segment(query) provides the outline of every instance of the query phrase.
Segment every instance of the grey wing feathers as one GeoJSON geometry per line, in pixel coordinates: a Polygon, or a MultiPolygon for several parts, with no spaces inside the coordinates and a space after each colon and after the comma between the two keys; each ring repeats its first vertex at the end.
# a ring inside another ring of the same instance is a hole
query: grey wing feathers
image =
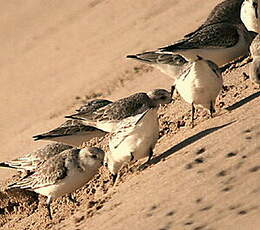
{"type": "Polygon", "coordinates": [[[52,143],[47,145],[42,148],[40,148],[32,153],[31,155],[30,153],[30,157],[43,159],[47,159],[56,155],[66,150],[74,148],[72,146],[61,143],[52,143]]]}
{"type": "Polygon", "coordinates": [[[0,163],[0,167],[10,168],[20,170],[29,170],[33,169],[32,162],[25,158],[19,158],[17,159],[12,161],[6,162],[2,162],[0,163]]]}
{"type": "Polygon", "coordinates": [[[237,29],[234,25],[226,23],[217,23],[219,24],[215,24],[207,26],[201,29],[192,35],[192,36],[185,39],[180,40],[173,44],[162,48],[159,48],[159,51],[164,52],[177,52],[178,50],[208,48],[226,48],[234,46],[238,41],[239,39],[239,35],[237,31],[237,29]]]}
{"type": "Polygon", "coordinates": [[[16,165],[18,166],[14,165],[13,165],[8,162],[0,162],[0,167],[11,168],[15,169],[20,168],[20,164],[16,165]]]}
{"type": "Polygon", "coordinates": [[[67,173],[68,169],[66,166],[66,161],[73,161],[77,160],[80,149],[74,148],[75,149],[70,149],[65,151],[61,154],[59,156],[55,156],[51,158],[38,167],[30,176],[23,178],[19,181],[15,183],[8,185],[9,189],[13,188],[28,189],[35,189],[55,184],[56,183],[66,177],[68,172],[67,173]]]}
{"type": "Polygon", "coordinates": [[[146,93],[140,93],[130,96],[130,97],[119,100],[116,102],[107,106],[108,107],[104,107],[97,111],[97,118],[101,120],[121,120],[131,116],[134,116],[143,112],[150,108],[152,108],[155,106],[151,100],[147,95],[146,93]]]}
{"type": "Polygon", "coordinates": [[[72,149],[72,146],[67,145],[60,143],[52,143],[38,149],[30,154],[28,154],[22,157],[6,162],[2,162],[0,163],[0,167],[7,167],[16,169],[27,170],[34,170],[36,166],[39,162],[44,161],[68,149],[72,149]]]}
{"type": "Polygon", "coordinates": [[[113,102],[108,100],[102,99],[96,99],[94,100],[89,101],[84,105],[82,106],[78,109],[76,109],[76,112],[88,112],[90,113],[95,111],[100,108],[112,103],[113,102]]]}
{"type": "Polygon", "coordinates": [[[143,62],[150,64],[164,64],[181,66],[187,62],[183,57],[179,55],[165,54],[152,51],[148,51],[150,52],[145,52],[140,54],[132,55],[128,55],[127,58],[131,58],[136,59],[143,62]]]}
{"type": "Polygon", "coordinates": [[[78,133],[84,132],[88,132],[97,130],[97,128],[91,126],[87,126],[81,123],[83,122],[76,120],[69,120],[67,121],[57,128],[50,131],[49,132],[38,135],[33,136],[34,140],[46,139],[50,139],[50,138],[66,136],[74,135],[78,133]]]}
{"type": "Polygon", "coordinates": [[[210,13],[209,15],[203,24],[194,31],[184,36],[186,38],[190,37],[200,30],[201,29],[206,26],[218,23],[235,23],[237,24],[242,23],[240,16],[240,12],[241,6],[244,0],[227,0],[222,2],[216,6],[214,8],[210,13]]]}
{"type": "Polygon", "coordinates": [[[71,116],[68,116],[69,118],[85,120],[93,121],[98,120],[98,121],[111,120],[120,120],[130,116],[133,116],[143,112],[150,108],[155,106],[152,101],[147,95],[146,93],[138,93],[125,98],[121,99],[117,101],[99,109],[93,113],[89,114],[83,113],[85,112],[75,114],[71,116]]]}

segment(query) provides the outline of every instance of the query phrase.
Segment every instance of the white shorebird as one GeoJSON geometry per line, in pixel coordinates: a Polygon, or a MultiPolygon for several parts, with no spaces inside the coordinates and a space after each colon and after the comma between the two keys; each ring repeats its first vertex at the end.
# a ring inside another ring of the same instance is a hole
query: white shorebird
{"type": "Polygon", "coordinates": [[[182,55],[186,60],[191,61],[195,61],[198,55],[208,60],[212,60],[214,62],[219,66],[221,66],[231,61],[236,59],[249,53],[249,47],[251,42],[254,37],[247,30],[243,24],[220,23],[216,23],[203,27],[184,39],[178,41],[171,45],[158,49],[158,53],[178,54],[182,55]]]}
{"type": "MultiPolygon", "coordinates": [[[[106,132],[91,126],[87,126],[82,123],[81,121],[73,120],[69,120],[64,123],[58,127],[48,132],[38,135],[33,136],[33,137],[35,141],[40,140],[46,140],[51,141],[62,142],[62,143],[74,146],[80,146],[85,142],[89,141],[93,138],[98,137],[98,138],[106,135],[106,132]]],[[[84,105],[82,106],[78,109],[75,111],[82,113],[82,112],[90,114],[94,112],[100,108],[112,103],[111,101],[102,99],[97,99],[89,101],[84,105]]]]}
{"type": "Polygon", "coordinates": [[[28,172],[29,171],[33,171],[41,164],[46,161],[50,158],[59,154],[64,151],[72,148],[72,146],[67,145],[60,143],[52,143],[38,149],[31,153],[13,160],[4,162],[0,162],[0,167],[4,167],[9,168],[16,169],[16,170],[28,172]]]}
{"type": "Polygon", "coordinates": [[[193,126],[195,107],[194,105],[199,105],[209,110],[211,117],[215,109],[214,110],[215,105],[215,101],[223,85],[223,81],[220,69],[218,67],[216,64],[209,60],[205,60],[205,59],[197,55],[197,60],[191,63],[189,67],[183,72],[175,82],[175,87],[178,92],[185,101],[192,105],[192,112],[191,116],[192,126],[193,126]]]}
{"type": "Polygon", "coordinates": [[[86,148],[80,149],[75,148],[66,150],[60,154],[51,158],[43,163],[30,175],[21,179],[21,180],[8,186],[9,189],[26,189],[31,190],[42,195],[47,196],[47,206],[49,218],[52,219],[51,208],[50,206],[53,199],[55,199],[66,194],[69,194],[81,187],[93,178],[102,164],[104,157],[104,153],[101,149],[93,147],[86,148]]]}
{"type": "MultiPolygon", "coordinates": [[[[127,58],[131,58],[151,65],[157,68],[162,72],[169,76],[175,80],[181,72],[185,69],[188,64],[187,60],[181,56],[177,54],[161,53],[157,51],[150,51],[134,55],[127,55],[127,58]]],[[[199,28],[192,32],[184,36],[186,39],[192,36],[197,33],[203,32],[202,28],[215,24],[220,23],[238,24],[242,24],[240,16],[240,10],[243,0],[227,0],[215,6],[203,24],[199,28]]],[[[233,59],[233,57],[227,57],[228,62],[233,59]]],[[[236,30],[236,26],[235,28],[231,26],[232,30],[236,30]]],[[[208,32],[206,29],[205,31],[206,35],[208,32]]]]}
{"type": "MultiPolygon", "coordinates": [[[[109,147],[110,151],[106,154],[105,158],[104,163],[112,174],[115,182],[118,172],[124,163],[128,163],[134,160],[138,160],[145,157],[148,157],[148,161],[151,159],[153,152],[154,147],[158,139],[159,135],[159,125],[157,112],[158,110],[159,104],[166,104],[172,101],[170,93],[160,90],[163,97],[156,104],[156,105],[149,108],[146,108],[143,112],[124,119],[120,123],[117,127],[111,134],[109,141],[109,147]]],[[[150,95],[158,94],[158,92],[151,92],[150,95]]]]}
{"type": "Polygon", "coordinates": [[[241,7],[241,19],[246,27],[249,31],[253,31],[259,33],[260,31],[260,22],[258,4],[258,0],[244,0],[244,1],[241,7]]]}
{"type": "Polygon", "coordinates": [[[253,58],[253,62],[251,64],[250,62],[249,71],[249,75],[251,80],[256,83],[260,85],[260,35],[259,33],[253,41],[250,47],[250,52],[253,58]]]}
{"type": "Polygon", "coordinates": [[[85,125],[93,126],[106,132],[111,132],[116,129],[118,124],[124,119],[128,117],[134,116],[142,113],[148,109],[157,107],[159,104],[169,98],[169,92],[163,89],[157,89],[147,93],[137,93],[125,98],[121,99],[110,104],[95,111],[96,112],[90,113],[80,112],[66,117],[66,118],[75,119],[81,120],[85,125]]]}

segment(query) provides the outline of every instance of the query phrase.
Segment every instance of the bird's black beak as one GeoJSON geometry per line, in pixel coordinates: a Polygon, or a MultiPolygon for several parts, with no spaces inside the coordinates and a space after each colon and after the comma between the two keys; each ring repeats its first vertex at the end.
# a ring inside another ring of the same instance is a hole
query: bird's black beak
{"type": "Polygon", "coordinates": [[[197,60],[201,60],[203,59],[201,56],[197,55],[197,59],[198,58],[197,60]]]}
{"type": "Polygon", "coordinates": [[[258,12],[258,8],[256,3],[255,12],[255,13],[257,20],[259,17],[258,12]]]}

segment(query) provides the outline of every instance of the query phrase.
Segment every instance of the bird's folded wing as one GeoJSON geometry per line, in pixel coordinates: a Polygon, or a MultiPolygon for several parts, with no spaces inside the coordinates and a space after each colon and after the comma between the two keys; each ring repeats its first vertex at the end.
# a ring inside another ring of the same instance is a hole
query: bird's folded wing
{"type": "MultiPolygon", "coordinates": [[[[95,131],[98,130],[97,128],[90,126],[83,125],[80,121],[78,124],[70,125],[65,126],[64,124],[57,128],[45,133],[38,135],[33,136],[34,140],[46,139],[65,136],[75,135],[78,133],[95,131]]],[[[76,121],[78,120],[74,120],[72,121],[76,121]]]]}
{"type": "Polygon", "coordinates": [[[158,51],[163,52],[177,52],[178,50],[195,49],[199,49],[204,48],[202,49],[215,48],[226,48],[234,46],[238,41],[239,39],[239,35],[237,29],[237,27],[231,24],[225,23],[220,23],[216,24],[212,24],[202,28],[193,34],[189,37],[185,39],[180,40],[173,44],[165,47],[159,48],[158,51]]]}
{"type": "Polygon", "coordinates": [[[60,154],[49,159],[39,166],[32,175],[29,176],[24,178],[17,182],[7,186],[10,188],[32,189],[32,190],[52,185],[56,183],[65,178],[68,174],[68,168],[67,163],[69,161],[71,165],[75,161],[75,157],[77,157],[80,150],[76,148],[72,148],[74,149],[70,149],[66,150],[60,154]]]}
{"type": "Polygon", "coordinates": [[[135,131],[136,127],[142,120],[143,119],[145,119],[145,117],[150,110],[151,112],[151,109],[149,109],[144,112],[133,117],[130,117],[125,119],[121,122],[118,125],[115,131],[111,134],[109,142],[110,148],[116,148],[129,136],[135,131]]]}
{"type": "Polygon", "coordinates": [[[166,64],[171,65],[180,66],[188,62],[180,55],[175,55],[169,54],[159,53],[155,51],[149,51],[151,52],[146,52],[134,55],[128,55],[127,58],[131,58],[136,59],[143,62],[151,64],[166,64]]]}
{"type": "Polygon", "coordinates": [[[78,119],[89,121],[100,121],[98,122],[104,121],[121,120],[125,118],[139,114],[145,111],[151,107],[152,105],[146,102],[150,100],[148,96],[144,93],[139,93],[133,95],[126,98],[121,99],[115,102],[103,107],[92,113],[88,113],[82,112],[69,116],[65,117],[67,118],[78,119]]]}

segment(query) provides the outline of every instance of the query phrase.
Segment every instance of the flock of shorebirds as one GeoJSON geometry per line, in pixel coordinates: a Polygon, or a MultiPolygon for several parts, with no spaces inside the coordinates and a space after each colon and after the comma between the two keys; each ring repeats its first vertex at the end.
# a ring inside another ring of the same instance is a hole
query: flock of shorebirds
{"type": "Polygon", "coordinates": [[[260,85],[260,36],[259,9],[257,0],[225,0],[213,9],[204,23],[196,30],[184,36],[184,38],[168,46],[151,51],[134,55],[130,55],[126,57],[141,61],[156,67],[175,80],[170,92],[163,89],[156,89],[146,93],[137,93],[128,97],[112,102],[108,100],[100,99],[89,101],[72,115],[66,116],[68,120],[57,128],[46,133],[34,136],[34,140],[47,140],[55,142],[37,150],[30,154],[8,162],[1,162],[0,166],[12,168],[27,172],[25,176],[18,181],[9,185],[7,189],[26,189],[34,191],[47,197],[48,216],[52,218],[50,205],[53,199],[72,192],[86,184],[97,173],[102,164],[106,166],[115,181],[120,168],[125,164],[147,157],[149,162],[153,155],[153,150],[159,136],[159,125],[157,111],[160,105],[171,103],[173,94],[176,90],[184,100],[192,106],[191,113],[192,125],[194,119],[195,105],[201,106],[209,110],[211,117],[214,112],[215,101],[223,86],[222,72],[220,67],[238,58],[249,54],[249,49],[253,60],[249,67],[250,79],[260,85]],[[102,137],[110,132],[109,141],[109,151],[105,153],[102,149],[95,147],[79,148],[82,144],[96,137],[102,137]]]}

